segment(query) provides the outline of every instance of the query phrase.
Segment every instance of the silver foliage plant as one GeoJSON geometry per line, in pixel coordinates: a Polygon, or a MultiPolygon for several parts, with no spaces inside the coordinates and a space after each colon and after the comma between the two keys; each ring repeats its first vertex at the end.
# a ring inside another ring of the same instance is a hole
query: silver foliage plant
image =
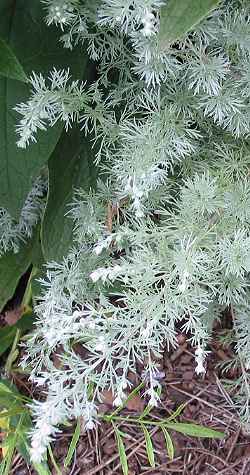
{"type": "Polygon", "coordinates": [[[61,41],[65,47],[72,48],[79,43],[86,45],[89,56],[98,63],[99,77],[91,86],[71,79],[70,72],[53,70],[47,80],[35,72],[30,79],[32,94],[29,101],[15,108],[22,116],[17,128],[19,146],[24,147],[36,139],[36,133],[62,120],[67,128],[77,121],[85,134],[93,133],[97,161],[103,173],[97,188],[89,193],[77,189],[68,217],[74,220],[74,244],[68,256],[60,263],[48,263],[43,293],[36,306],[37,326],[27,344],[24,366],[30,367],[32,380],[44,389],[46,400],[33,403],[35,427],[32,433],[32,457],[35,462],[42,459],[50,442],[65,420],[83,416],[87,430],[93,428],[98,419],[98,405],[104,389],[111,389],[114,395],[114,405],[121,405],[131,385],[131,373],[136,372],[139,364],[144,367],[145,395],[152,406],[158,403],[159,370],[157,361],[165,347],[177,347],[177,323],[195,348],[196,373],[204,374],[213,324],[229,306],[232,310],[234,327],[232,332],[238,358],[245,370],[239,384],[246,422],[250,415],[249,380],[250,352],[249,341],[250,203],[249,167],[250,163],[250,11],[247,2],[227,0],[183,40],[162,50],[159,45],[160,8],[165,2],[157,0],[44,0],[47,25],[56,24],[62,31],[61,41]]]}

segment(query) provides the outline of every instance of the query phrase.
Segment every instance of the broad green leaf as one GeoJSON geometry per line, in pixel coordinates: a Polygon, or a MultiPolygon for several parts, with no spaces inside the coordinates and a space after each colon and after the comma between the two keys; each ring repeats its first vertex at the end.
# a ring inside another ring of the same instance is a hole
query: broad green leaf
{"type": "Polygon", "coordinates": [[[151,467],[155,468],[155,459],[153,446],[150,434],[146,427],[143,425],[142,424],[142,429],[144,434],[146,445],[146,450],[149,462],[151,467]]]}
{"type": "Polygon", "coordinates": [[[164,426],[169,429],[171,429],[189,436],[207,438],[217,438],[221,439],[225,437],[224,433],[216,430],[205,427],[191,423],[168,423],[164,424],[164,426]]]}
{"type": "MultiPolygon", "coordinates": [[[[15,128],[20,116],[13,109],[16,104],[27,100],[30,95],[30,88],[27,84],[7,78],[1,76],[0,81],[0,204],[7,209],[14,218],[18,218],[19,214],[34,178],[40,173],[41,168],[47,161],[55,147],[62,130],[62,124],[57,124],[46,132],[38,133],[38,143],[30,145],[27,149],[18,149],[16,145],[17,138],[15,128]]],[[[82,77],[87,60],[81,48],[75,48],[71,51],[65,49],[59,41],[60,31],[55,27],[48,27],[44,20],[44,9],[41,1],[30,0],[0,0],[0,37],[5,40],[22,65],[25,73],[29,76],[33,71],[47,75],[54,67],[58,69],[70,68],[73,78],[82,77]]]]}
{"type": "Polygon", "coordinates": [[[0,259],[0,311],[11,297],[12,297],[14,293],[20,278],[28,269],[31,264],[36,257],[36,253],[38,248],[39,232],[38,228],[34,232],[33,237],[28,242],[21,245],[18,253],[10,252],[4,255],[0,259]]]}
{"type": "Polygon", "coordinates": [[[17,285],[20,278],[27,270],[31,263],[32,241],[29,241],[28,243],[21,246],[20,250],[17,254],[10,252],[0,258],[0,309],[2,309],[6,303],[13,295],[15,291],[17,285]]]}
{"type": "Polygon", "coordinates": [[[123,475],[128,475],[128,465],[126,453],[124,444],[119,430],[114,426],[115,433],[117,442],[117,446],[121,464],[123,473],[123,475]]]}
{"type": "Polygon", "coordinates": [[[166,430],[164,426],[161,426],[161,428],[165,438],[167,452],[170,459],[171,460],[173,460],[174,456],[174,448],[172,440],[170,435],[167,430],[166,430]]]}
{"type": "Polygon", "coordinates": [[[69,205],[72,201],[74,187],[81,187],[87,190],[91,187],[95,187],[97,171],[94,165],[94,154],[90,144],[78,127],[76,127],[67,133],[63,133],[58,144],[49,161],[49,191],[48,200],[42,226],[42,245],[44,256],[46,261],[61,260],[68,252],[72,245],[73,220],[66,215],[70,209],[69,205]]]}
{"type": "Polygon", "coordinates": [[[14,79],[24,82],[29,81],[21,65],[16,57],[5,41],[0,38],[0,75],[14,79]]]}
{"type": "Polygon", "coordinates": [[[41,244],[41,235],[40,237],[41,232],[39,232],[39,242],[38,240],[37,245],[34,249],[34,255],[32,261],[33,266],[31,275],[30,276],[29,280],[31,296],[33,303],[37,297],[41,295],[42,287],[41,282],[39,282],[39,279],[43,279],[44,278],[46,274],[45,263],[42,251],[41,244]]]}
{"type": "Polygon", "coordinates": [[[45,263],[41,245],[41,233],[40,231],[39,237],[39,241],[37,246],[34,250],[34,257],[32,262],[33,264],[32,273],[30,277],[30,281],[32,300],[34,301],[40,294],[41,296],[42,287],[41,283],[39,280],[44,278],[46,274],[45,263]]]}
{"type": "Polygon", "coordinates": [[[32,296],[33,300],[39,297],[41,294],[43,287],[40,281],[40,279],[44,279],[46,276],[46,274],[45,261],[44,264],[42,268],[38,269],[36,269],[36,274],[35,272],[31,280],[32,296]]]}
{"type": "Polygon", "coordinates": [[[35,316],[33,313],[29,313],[24,315],[23,315],[14,326],[14,327],[18,328],[23,331],[30,330],[33,326],[35,318],[35,316]]]}
{"type": "Polygon", "coordinates": [[[13,326],[7,326],[0,329],[0,356],[10,347],[15,337],[16,332],[16,328],[13,328],[13,326]]]}
{"type": "Polygon", "coordinates": [[[68,451],[64,462],[64,467],[68,467],[70,464],[79,439],[80,435],[80,421],[78,418],[77,423],[74,433],[72,437],[68,451]]]}
{"type": "MultiPolygon", "coordinates": [[[[18,329],[21,333],[32,328],[34,321],[34,315],[31,310],[31,308],[24,304],[23,309],[23,310],[18,320],[15,324],[11,325],[7,325],[4,327],[0,328],[0,357],[12,344],[16,336],[18,329]]],[[[22,302],[24,303],[24,298],[22,302]]],[[[9,359],[10,353],[8,357],[9,359]]]]}
{"type": "Polygon", "coordinates": [[[34,321],[34,315],[32,314],[26,314],[21,317],[16,324],[10,326],[6,326],[0,329],[0,356],[10,347],[15,337],[17,329],[19,329],[23,331],[31,329],[33,325],[34,321]]]}
{"type": "Polygon", "coordinates": [[[180,39],[191,30],[207,16],[212,10],[218,6],[220,0],[168,0],[165,6],[161,7],[159,39],[161,49],[167,49],[169,45],[180,39]]]}

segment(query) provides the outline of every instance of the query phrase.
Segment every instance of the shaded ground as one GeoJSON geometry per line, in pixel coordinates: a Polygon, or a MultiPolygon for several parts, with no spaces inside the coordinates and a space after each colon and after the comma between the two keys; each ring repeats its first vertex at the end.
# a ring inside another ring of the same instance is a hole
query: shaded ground
{"type": "MultiPolygon", "coordinates": [[[[232,410],[230,397],[225,391],[218,378],[219,373],[215,371],[216,364],[229,356],[221,349],[214,345],[208,360],[207,374],[203,380],[194,373],[194,361],[192,352],[183,338],[182,344],[178,350],[169,354],[165,353],[162,370],[165,374],[162,384],[161,406],[152,412],[156,418],[167,418],[181,403],[185,403],[185,408],[178,420],[184,422],[190,421],[225,432],[225,436],[223,440],[192,438],[176,432],[171,432],[175,450],[174,460],[170,461],[167,454],[163,433],[153,426],[150,432],[155,450],[156,468],[150,468],[146,452],[145,439],[141,429],[124,423],[118,427],[128,436],[124,440],[129,468],[129,475],[150,475],[169,474],[198,475],[250,475],[250,436],[241,429],[237,414],[232,410]]],[[[62,475],[117,475],[122,473],[113,427],[108,423],[101,423],[97,430],[81,435],[70,469],[64,469],[63,464],[73,432],[73,428],[69,429],[58,438],[53,448],[53,453],[56,461],[61,470],[62,475]]],[[[11,473],[17,475],[35,474],[23,462],[21,458],[16,456],[11,473]]],[[[129,409],[122,410],[122,415],[131,415],[140,414],[142,401],[138,398],[130,402],[129,409]]],[[[111,400],[107,394],[101,407],[102,412],[112,411],[111,400]]],[[[14,382],[24,391],[23,382],[19,379],[14,382]]],[[[57,475],[57,471],[51,463],[52,474],[57,475]]]]}

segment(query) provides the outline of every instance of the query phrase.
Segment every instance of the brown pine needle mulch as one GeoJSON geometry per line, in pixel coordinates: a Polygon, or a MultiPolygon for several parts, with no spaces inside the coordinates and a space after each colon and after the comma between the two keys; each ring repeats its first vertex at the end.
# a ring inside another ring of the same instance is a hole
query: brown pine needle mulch
{"type": "MultiPolygon", "coordinates": [[[[241,426],[238,416],[232,407],[231,399],[219,379],[220,373],[216,368],[216,364],[227,359],[227,354],[215,345],[208,358],[207,372],[204,379],[197,376],[194,370],[195,366],[193,353],[184,340],[182,345],[174,352],[165,355],[161,370],[165,375],[162,381],[161,405],[152,411],[153,416],[160,419],[168,417],[182,404],[186,406],[178,418],[178,422],[191,422],[222,431],[226,434],[224,439],[210,439],[189,437],[177,432],[171,431],[175,451],[173,461],[168,458],[163,432],[153,425],[149,430],[153,443],[155,455],[155,468],[150,467],[147,455],[144,435],[139,426],[134,426],[128,423],[119,423],[119,429],[126,434],[124,441],[130,475],[158,475],[166,474],[199,475],[250,475],[250,437],[241,426]]],[[[101,423],[96,430],[81,435],[70,468],[64,469],[64,462],[73,432],[73,428],[61,434],[53,445],[53,454],[62,475],[119,475],[123,473],[118,453],[114,430],[110,423],[101,423]]],[[[34,475],[34,471],[25,465],[21,458],[17,456],[13,464],[11,474],[16,475],[34,475]]],[[[127,416],[140,415],[142,401],[137,398],[131,401],[129,407],[122,411],[120,415],[127,416]]],[[[112,412],[112,400],[108,396],[100,408],[105,413],[112,412]]],[[[58,475],[56,468],[50,462],[52,475],[58,475]]]]}

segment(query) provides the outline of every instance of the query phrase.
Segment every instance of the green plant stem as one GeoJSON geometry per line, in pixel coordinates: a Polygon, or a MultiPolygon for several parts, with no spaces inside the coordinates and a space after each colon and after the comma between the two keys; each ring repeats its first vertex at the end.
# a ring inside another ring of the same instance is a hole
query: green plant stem
{"type": "Polygon", "coordinates": [[[134,395],[138,393],[144,386],[144,381],[137,386],[137,387],[133,389],[127,398],[123,403],[123,404],[118,407],[110,416],[107,416],[111,419],[115,416],[125,407],[128,401],[132,399],[134,395]]]}
{"type": "Polygon", "coordinates": [[[48,448],[50,459],[51,457],[51,461],[58,475],[62,475],[62,473],[54,457],[52,449],[50,444],[49,444],[48,448]]]}
{"type": "Polygon", "coordinates": [[[6,373],[9,374],[11,370],[12,364],[15,360],[17,356],[17,347],[21,334],[21,330],[19,329],[17,329],[15,337],[9,354],[6,361],[5,368],[6,373]]]}
{"type": "MultiPolygon", "coordinates": [[[[14,341],[13,342],[12,347],[7,359],[5,366],[5,370],[8,375],[11,372],[12,364],[15,360],[18,354],[17,351],[17,346],[21,337],[21,330],[17,329],[14,341]]],[[[29,307],[29,305],[32,299],[32,288],[31,284],[33,276],[37,271],[38,270],[34,267],[31,272],[29,278],[25,291],[22,301],[21,306],[25,308],[29,307]]]]}
{"type": "Polygon", "coordinates": [[[27,285],[25,291],[22,301],[22,305],[25,306],[29,306],[30,303],[32,299],[32,279],[36,274],[38,270],[36,267],[33,267],[29,277],[27,285]]]}
{"type": "Polygon", "coordinates": [[[123,422],[127,422],[138,425],[138,423],[146,425],[152,425],[160,427],[163,426],[167,426],[169,419],[162,420],[161,422],[144,419],[134,418],[128,416],[128,417],[117,416],[113,416],[113,414],[106,416],[104,415],[98,416],[102,419],[107,422],[109,422],[113,420],[123,422]]]}

